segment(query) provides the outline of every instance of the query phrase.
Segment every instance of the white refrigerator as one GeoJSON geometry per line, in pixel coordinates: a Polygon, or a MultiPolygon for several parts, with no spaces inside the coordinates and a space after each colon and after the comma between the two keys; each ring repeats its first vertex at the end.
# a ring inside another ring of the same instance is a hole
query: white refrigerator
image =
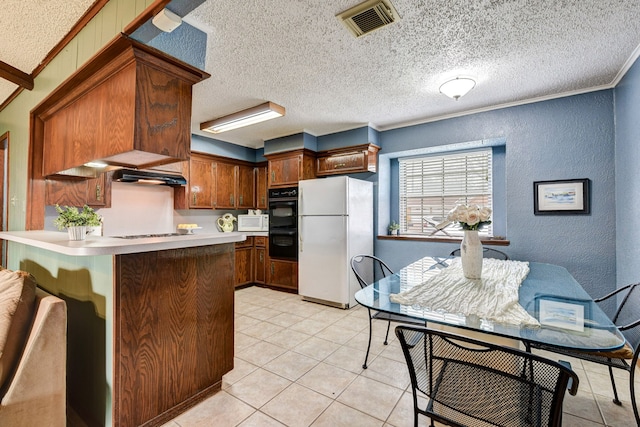
{"type": "Polygon", "coordinates": [[[356,305],[354,294],[360,287],[350,267],[350,259],[357,254],[373,254],[373,183],[343,176],[299,181],[298,216],[299,294],[307,300],[344,308],[348,308],[356,305]]]}

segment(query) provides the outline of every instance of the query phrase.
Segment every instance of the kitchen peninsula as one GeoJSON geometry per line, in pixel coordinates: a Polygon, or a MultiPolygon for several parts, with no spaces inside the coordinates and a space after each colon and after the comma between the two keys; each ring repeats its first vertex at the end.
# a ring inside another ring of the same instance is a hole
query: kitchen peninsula
{"type": "Polygon", "coordinates": [[[234,243],[245,240],[244,233],[217,233],[126,239],[111,237],[88,236],[86,241],[69,241],[66,233],[47,231],[0,232],[0,238],[12,242],[13,247],[26,253],[19,267],[34,274],[44,288],[67,300],[69,315],[68,393],[70,406],[90,425],[145,426],[160,425],[220,389],[222,376],[233,368],[234,262],[234,243]],[[91,267],[66,274],[49,272],[41,263],[46,263],[47,251],[68,256],[71,264],[76,258],[88,259],[88,265],[111,265],[111,289],[102,292],[103,304],[91,303],[91,294],[96,295],[93,282],[110,272],[92,272],[91,267]],[[101,347],[95,336],[101,333],[105,339],[101,347]],[[89,311],[82,309],[87,303],[91,306],[89,311]],[[95,345],[101,349],[96,355],[95,345]]]}

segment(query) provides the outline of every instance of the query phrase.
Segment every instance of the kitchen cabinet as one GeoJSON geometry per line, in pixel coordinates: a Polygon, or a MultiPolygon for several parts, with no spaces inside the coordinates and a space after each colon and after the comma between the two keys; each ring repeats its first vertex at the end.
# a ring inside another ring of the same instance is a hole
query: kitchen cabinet
{"type": "Polygon", "coordinates": [[[315,153],[306,149],[300,149],[276,154],[264,155],[268,160],[268,182],[269,188],[296,186],[300,180],[307,179],[311,179],[316,177],[315,168],[315,153]]]}
{"type": "Polygon", "coordinates": [[[261,164],[255,168],[256,172],[256,199],[255,206],[257,209],[261,209],[266,212],[268,209],[268,164],[261,164]]]}
{"type": "Polygon", "coordinates": [[[242,242],[235,242],[235,286],[237,287],[253,283],[254,273],[254,237],[248,236],[246,240],[242,242]]]}
{"type": "Polygon", "coordinates": [[[51,179],[46,179],[45,198],[45,204],[49,206],[56,205],[81,207],[85,204],[95,208],[111,207],[111,172],[106,172],[101,174],[96,178],[87,180],[51,179]]]}
{"type": "Polygon", "coordinates": [[[213,203],[213,207],[216,209],[232,209],[236,208],[237,178],[237,168],[236,164],[217,161],[213,161],[213,182],[215,182],[215,187],[213,203]]]}
{"type": "Polygon", "coordinates": [[[267,258],[267,237],[257,236],[254,239],[255,255],[255,259],[254,282],[258,284],[266,284],[266,266],[268,261],[267,258]]]}
{"type": "Polygon", "coordinates": [[[267,285],[279,288],[283,288],[286,290],[297,292],[298,290],[298,264],[296,261],[292,261],[275,259],[270,259],[269,261],[267,285]]]}
{"type": "Polygon", "coordinates": [[[250,165],[239,164],[236,168],[237,177],[236,178],[236,203],[235,205],[236,209],[251,209],[256,206],[255,201],[256,188],[254,166],[250,165]]]}
{"type": "Polygon", "coordinates": [[[361,145],[317,152],[316,171],[317,176],[324,176],[342,174],[365,172],[377,172],[377,154],[380,148],[373,144],[365,144],[361,145]]]}
{"type": "Polygon", "coordinates": [[[189,208],[213,208],[214,204],[213,199],[213,195],[215,191],[215,184],[213,168],[214,168],[212,160],[201,156],[192,155],[189,164],[189,173],[188,184],[189,188],[188,203],[189,208]]]}
{"type": "MultiPolygon", "coordinates": [[[[254,167],[252,163],[198,153],[193,153],[189,162],[188,184],[189,188],[188,203],[188,208],[229,209],[252,209],[255,205],[255,186],[254,167]]],[[[182,205],[176,202],[176,209],[183,209],[182,205]]]]}

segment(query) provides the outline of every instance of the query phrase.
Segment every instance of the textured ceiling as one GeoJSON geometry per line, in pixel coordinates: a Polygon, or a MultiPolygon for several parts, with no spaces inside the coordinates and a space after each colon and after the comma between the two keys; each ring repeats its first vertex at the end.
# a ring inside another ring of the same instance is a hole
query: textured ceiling
{"type": "MultiPolygon", "coordinates": [[[[637,56],[640,43],[640,0],[473,0],[391,0],[402,19],[396,23],[356,39],[334,16],[357,4],[361,0],[246,0],[208,0],[186,16],[185,21],[208,33],[206,69],[212,77],[194,86],[192,129],[194,133],[212,137],[199,131],[199,123],[268,101],[277,103],[287,108],[285,117],[213,136],[217,139],[252,147],[261,147],[263,141],[304,131],[314,135],[322,135],[368,125],[380,130],[529,101],[611,87],[637,56]],[[458,102],[439,94],[439,85],[461,74],[477,80],[476,87],[458,102]]],[[[3,33],[0,45],[0,59],[29,74],[94,1],[90,0],[3,0],[3,11],[0,17],[3,33]]],[[[0,99],[4,100],[16,86],[0,79],[0,99]]]]}
{"type": "MultiPolygon", "coordinates": [[[[0,27],[2,31],[0,46],[0,60],[28,74],[34,70],[46,56],[49,51],[64,37],[95,0],[2,0],[1,4],[2,8],[0,15],[0,27]]],[[[10,96],[18,86],[10,82],[0,79],[0,103],[10,96]]]]}

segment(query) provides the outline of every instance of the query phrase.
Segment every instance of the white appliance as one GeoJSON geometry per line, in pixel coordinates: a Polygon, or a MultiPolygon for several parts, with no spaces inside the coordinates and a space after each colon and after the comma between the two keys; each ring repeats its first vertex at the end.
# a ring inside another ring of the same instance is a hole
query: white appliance
{"type": "Polygon", "coordinates": [[[238,231],[268,231],[269,217],[267,214],[255,215],[240,214],[237,219],[238,225],[238,231]]]}
{"type": "Polygon", "coordinates": [[[353,256],[359,254],[373,254],[373,183],[342,176],[299,181],[298,216],[298,228],[299,294],[307,300],[345,308],[356,305],[355,293],[360,287],[350,267],[350,261],[353,256]]]}

